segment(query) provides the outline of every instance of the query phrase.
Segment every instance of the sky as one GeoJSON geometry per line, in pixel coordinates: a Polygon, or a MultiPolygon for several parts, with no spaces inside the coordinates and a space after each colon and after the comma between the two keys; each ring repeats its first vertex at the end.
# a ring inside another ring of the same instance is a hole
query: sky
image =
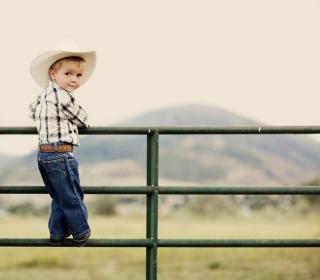
{"type": "MultiPolygon", "coordinates": [[[[124,120],[142,113],[170,106],[197,104],[217,106],[268,125],[320,125],[320,106],[320,0],[267,0],[241,0],[208,1],[198,0],[127,1],[35,0],[22,1],[4,0],[0,3],[0,26],[1,42],[0,55],[1,97],[0,126],[36,126],[28,116],[28,106],[41,90],[34,82],[29,73],[30,64],[35,56],[46,51],[53,50],[62,39],[74,39],[82,50],[96,50],[98,59],[95,71],[91,79],[75,93],[79,103],[87,110],[91,126],[112,126],[115,122],[124,120]]],[[[24,155],[37,147],[37,136],[10,136],[0,135],[0,153],[24,155]]]]}

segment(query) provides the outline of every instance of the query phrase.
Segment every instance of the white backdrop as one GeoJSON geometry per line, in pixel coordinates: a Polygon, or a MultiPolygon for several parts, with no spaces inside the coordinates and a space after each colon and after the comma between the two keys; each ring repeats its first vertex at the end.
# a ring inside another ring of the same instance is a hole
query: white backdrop
{"type": "MultiPolygon", "coordinates": [[[[92,79],[76,93],[79,101],[88,112],[91,125],[108,125],[143,112],[174,105],[201,104],[219,106],[270,125],[320,125],[319,103],[320,49],[320,1],[273,0],[267,1],[246,0],[202,1],[173,0],[153,1],[93,1],[4,0],[0,2],[1,62],[1,97],[0,126],[35,126],[27,114],[28,105],[40,90],[33,82],[29,74],[30,61],[39,53],[54,48],[59,40],[72,37],[82,48],[95,48],[98,54],[98,64],[92,79]]],[[[0,152],[19,154],[27,153],[37,144],[34,136],[0,136],[0,152]]]]}

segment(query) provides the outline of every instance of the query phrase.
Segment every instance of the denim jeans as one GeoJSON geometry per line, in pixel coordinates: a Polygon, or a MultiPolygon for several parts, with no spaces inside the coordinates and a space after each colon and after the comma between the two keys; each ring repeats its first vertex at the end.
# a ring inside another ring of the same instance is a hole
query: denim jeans
{"type": "Polygon", "coordinates": [[[50,233],[50,238],[55,239],[62,239],[71,233],[74,239],[80,239],[84,237],[91,231],[88,222],[88,212],[86,206],[83,201],[84,196],[80,181],[78,169],[78,162],[71,152],[61,153],[63,152],[42,152],[38,151],[38,167],[46,189],[52,198],[51,205],[51,213],[49,219],[48,225],[50,233]]]}

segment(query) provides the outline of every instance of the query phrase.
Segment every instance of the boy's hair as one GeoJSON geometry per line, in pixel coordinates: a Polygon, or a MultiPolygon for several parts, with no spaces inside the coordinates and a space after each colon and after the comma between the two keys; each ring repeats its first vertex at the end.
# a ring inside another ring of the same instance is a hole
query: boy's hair
{"type": "Polygon", "coordinates": [[[61,67],[62,63],[67,62],[74,62],[78,64],[80,66],[85,66],[86,62],[85,61],[82,57],[76,56],[68,56],[70,57],[65,57],[58,60],[53,63],[49,68],[49,70],[53,70],[56,71],[61,67]]]}

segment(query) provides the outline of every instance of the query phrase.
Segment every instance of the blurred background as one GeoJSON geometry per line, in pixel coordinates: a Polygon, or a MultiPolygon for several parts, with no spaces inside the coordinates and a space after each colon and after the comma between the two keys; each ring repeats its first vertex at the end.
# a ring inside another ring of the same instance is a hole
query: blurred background
{"type": "MultiPolygon", "coordinates": [[[[0,27],[2,39],[0,56],[2,64],[0,126],[35,126],[28,116],[28,106],[41,90],[31,79],[29,66],[33,58],[40,53],[54,48],[61,39],[72,38],[84,49],[96,49],[98,56],[97,68],[91,80],[75,93],[80,104],[88,111],[90,126],[180,125],[319,125],[320,117],[318,110],[320,86],[318,82],[320,72],[319,1],[163,1],[159,2],[141,1],[46,1],[34,0],[23,2],[14,0],[0,2],[0,27]]],[[[320,144],[318,135],[160,135],[159,186],[186,186],[190,185],[213,186],[314,186],[320,183],[320,144]]],[[[202,196],[173,195],[159,197],[159,238],[320,238],[319,200],[317,196],[272,195],[202,196]]],[[[161,248],[159,252],[159,279],[318,279],[320,250],[311,248],[183,249],[161,248]]],[[[0,249],[0,279],[45,278],[76,279],[144,279],[145,249],[105,248],[88,248],[74,252],[73,248],[8,248],[0,249]]],[[[81,182],[85,186],[142,186],[146,184],[146,136],[81,136],[81,146],[73,152],[79,161],[81,182]]],[[[145,238],[145,197],[138,195],[86,195],[94,238],[145,238]]],[[[50,198],[45,195],[0,195],[0,238],[48,238],[47,219],[50,212],[50,198]]],[[[37,136],[0,135],[0,185],[42,185],[36,162],[37,136]]]]}

